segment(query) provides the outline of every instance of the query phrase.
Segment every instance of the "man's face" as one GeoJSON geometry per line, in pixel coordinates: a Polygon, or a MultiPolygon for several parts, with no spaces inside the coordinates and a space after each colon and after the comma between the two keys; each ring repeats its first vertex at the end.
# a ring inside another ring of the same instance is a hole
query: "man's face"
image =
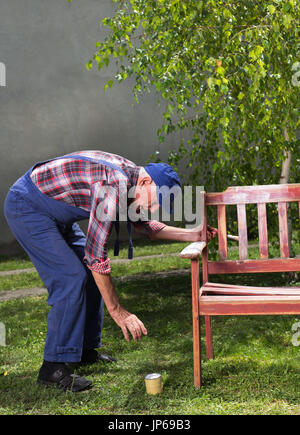
{"type": "Polygon", "coordinates": [[[157,199],[156,186],[151,177],[147,176],[139,179],[135,191],[135,198],[134,203],[136,210],[140,210],[141,212],[144,210],[149,210],[152,214],[160,207],[159,203],[157,199]]]}

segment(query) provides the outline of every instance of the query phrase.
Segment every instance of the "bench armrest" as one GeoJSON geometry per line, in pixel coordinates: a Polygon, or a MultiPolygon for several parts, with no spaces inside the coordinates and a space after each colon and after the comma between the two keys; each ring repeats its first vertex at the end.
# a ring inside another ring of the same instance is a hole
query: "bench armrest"
{"type": "Polygon", "coordinates": [[[192,243],[186,247],[181,251],[180,256],[181,258],[185,258],[193,260],[199,259],[199,258],[201,255],[203,250],[206,246],[206,242],[200,241],[198,242],[196,242],[192,243]]]}

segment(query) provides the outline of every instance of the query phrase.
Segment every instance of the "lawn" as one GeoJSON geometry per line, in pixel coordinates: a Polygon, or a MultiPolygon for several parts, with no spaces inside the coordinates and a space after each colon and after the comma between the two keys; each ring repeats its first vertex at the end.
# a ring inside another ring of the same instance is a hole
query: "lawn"
{"type": "MultiPolygon", "coordinates": [[[[0,302],[0,322],[5,323],[7,332],[7,346],[0,346],[0,414],[79,414],[128,415],[149,414],[153,415],[236,414],[300,414],[300,347],[292,346],[292,325],[300,319],[295,316],[252,316],[214,317],[213,322],[215,359],[208,361],[205,357],[205,344],[203,340],[203,387],[200,391],[193,387],[192,333],[191,318],[191,296],[189,275],[163,276],[152,272],[188,267],[188,261],[166,255],[182,248],[183,244],[155,244],[151,246],[139,247],[139,256],[165,253],[165,258],[140,259],[128,264],[117,263],[113,265],[113,276],[117,277],[135,274],[134,278],[122,282],[117,279],[115,285],[123,305],[141,319],[148,329],[148,336],[138,343],[128,343],[123,339],[122,332],[106,312],[103,334],[103,351],[116,357],[118,362],[110,365],[100,364],[79,369],[78,373],[93,380],[93,387],[90,391],[75,394],[38,386],[36,379],[43,355],[48,308],[46,296],[34,297],[0,302]],[[150,396],[145,393],[144,376],[152,372],[161,372],[164,388],[160,395],[150,396]]],[[[17,284],[16,277],[0,277],[6,280],[6,289],[18,288],[27,274],[26,286],[37,286],[41,284],[35,273],[24,273],[17,284]]],[[[253,276],[215,277],[218,281],[257,285],[261,285],[262,274],[253,276]]],[[[285,274],[264,274],[264,285],[285,285],[285,274]]],[[[2,259],[3,270],[9,270],[12,260],[2,259]]],[[[0,282],[1,290],[4,282],[0,282]]]]}

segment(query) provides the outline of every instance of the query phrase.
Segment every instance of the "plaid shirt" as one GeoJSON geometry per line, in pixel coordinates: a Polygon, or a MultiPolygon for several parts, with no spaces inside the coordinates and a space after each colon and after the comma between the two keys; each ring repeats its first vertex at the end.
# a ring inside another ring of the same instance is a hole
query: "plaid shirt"
{"type": "MultiPolygon", "coordinates": [[[[109,274],[111,270],[110,265],[110,260],[107,256],[107,241],[112,228],[112,221],[118,210],[119,202],[119,182],[126,183],[128,189],[136,185],[140,168],[129,160],[117,155],[100,151],[82,151],[73,153],[93,160],[89,161],[74,158],[62,157],[45,163],[35,168],[31,175],[31,179],[41,192],[54,199],[85,210],[90,213],[90,217],[86,239],[84,263],[92,270],[104,274],[109,274]],[[106,213],[106,220],[99,219],[97,208],[101,201],[101,208],[106,213]],[[128,177],[118,170],[105,165],[98,160],[103,160],[119,167],[128,177]],[[104,197],[98,194],[106,188],[104,197]],[[107,219],[110,215],[113,219],[107,219]]],[[[151,220],[138,223],[143,225],[149,235],[161,230],[166,225],[157,221],[151,220]]]]}

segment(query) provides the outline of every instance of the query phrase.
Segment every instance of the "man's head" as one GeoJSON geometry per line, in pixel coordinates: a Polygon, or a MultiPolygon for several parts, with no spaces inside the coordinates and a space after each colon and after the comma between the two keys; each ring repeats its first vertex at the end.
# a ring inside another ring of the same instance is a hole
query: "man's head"
{"type": "Polygon", "coordinates": [[[161,206],[166,209],[168,208],[168,212],[173,210],[169,208],[176,194],[176,189],[181,189],[181,183],[177,174],[170,165],[163,163],[151,163],[140,169],[139,175],[136,187],[136,197],[135,202],[136,208],[139,208],[149,210],[153,213],[161,206]],[[171,191],[171,197],[169,196],[171,191]]]}

